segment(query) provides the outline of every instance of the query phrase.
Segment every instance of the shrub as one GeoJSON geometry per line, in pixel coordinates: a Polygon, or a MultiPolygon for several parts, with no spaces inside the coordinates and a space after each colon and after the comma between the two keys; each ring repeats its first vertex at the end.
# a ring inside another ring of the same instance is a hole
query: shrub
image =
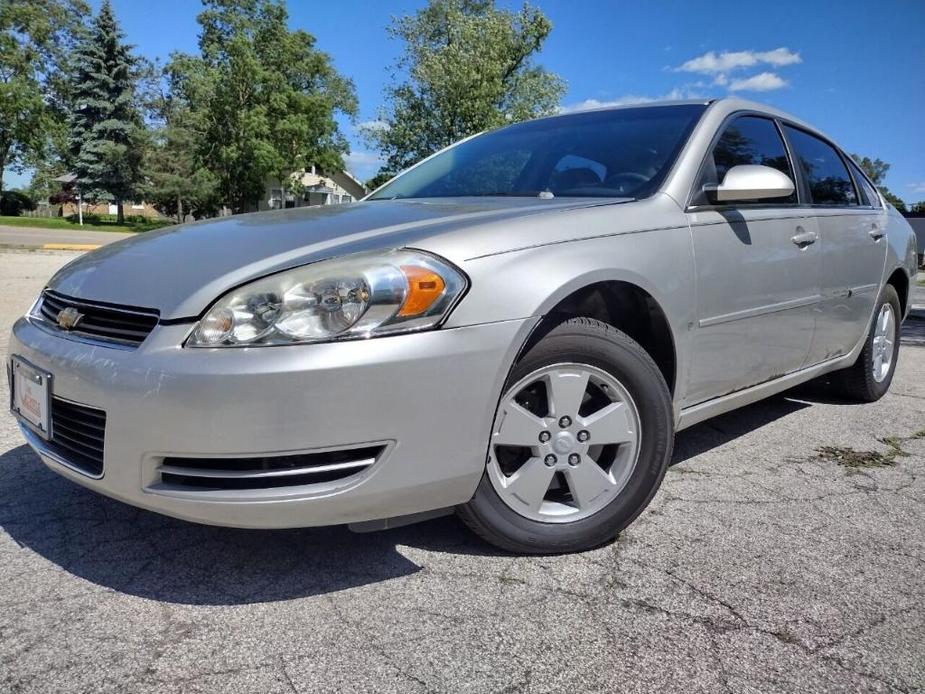
{"type": "MultiPolygon", "coordinates": [[[[83,217],[85,223],[94,224],[116,224],[118,220],[117,215],[109,214],[85,213],[83,217]]],[[[150,220],[142,215],[125,215],[124,219],[125,223],[143,223],[150,220]]],[[[76,221],[76,214],[74,218],[76,221]]]]}
{"type": "Polygon", "coordinates": [[[17,190],[8,190],[0,193],[0,215],[9,216],[19,216],[23,210],[32,210],[36,209],[35,203],[29,196],[22,192],[17,190]]]}

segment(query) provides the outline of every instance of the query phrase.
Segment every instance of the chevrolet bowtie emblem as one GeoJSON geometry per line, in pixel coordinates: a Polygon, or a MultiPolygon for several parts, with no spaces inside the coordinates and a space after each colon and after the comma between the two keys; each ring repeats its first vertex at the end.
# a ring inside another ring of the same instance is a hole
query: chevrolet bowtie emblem
{"type": "Polygon", "coordinates": [[[73,307],[68,307],[58,312],[57,322],[60,327],[65,330],[71,330],[75,328],[84,316],[73,307]]]}

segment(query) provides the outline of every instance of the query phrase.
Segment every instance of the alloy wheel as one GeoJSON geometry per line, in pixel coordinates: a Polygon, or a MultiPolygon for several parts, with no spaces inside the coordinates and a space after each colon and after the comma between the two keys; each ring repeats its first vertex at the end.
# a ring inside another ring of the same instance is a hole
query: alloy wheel
{"type": "Polygon", "coordinates": [[[572,522],[588,517],[606,506],[623,490],[633,471],[639,454],[640,424],[638,409],[629,392],[617,378],[599,368],[584,364],[564,363],[547,366],[528,375],[512,386],[503,396],[494,425],[487,469],[495,491],[510,508],[528,519],[550,523],[572,522]]]}
{"type": "Polygon", "coordinates": [[[873,339],[872,362],[872,374],[875,381],[880,383],[885,380],[890,371],[894,355],[894,345],[896,329],[896,321],[893,306],[889,303],[884,303],[876,320],[873,339]]]}

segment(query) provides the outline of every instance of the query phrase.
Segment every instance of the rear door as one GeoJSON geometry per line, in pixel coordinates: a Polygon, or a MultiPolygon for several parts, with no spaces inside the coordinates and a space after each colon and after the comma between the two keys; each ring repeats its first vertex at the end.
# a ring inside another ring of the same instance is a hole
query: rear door
{"type": "Polygon", "coordinates": [[[684,404],[688,406],[773,379],[801,368],[807,356],[813,334],[814,308],[819,299],[819,250],[815,223],[806,209],[801,209],[797,190],[790,198],[736,202],[732,204],[712,204],[703,191],[704,184],[718,184],[732,165],[759,164],[776,168],[795,180],[793,168],[776,121],[759,115],[742,115],[729,122],[708,155],[688,209],[696,271],[697,293],[697,323],[694,327],[688,385],[684,404]]]}
{"type": "Polygon", "coordinates": [[[807,364],[812,365],[849,353],[866,332],[880,286],[886,254],[885,221],[883,208],[876,190],[863,176],[834,146],[813,134],[786,124],[784,131],[802,173],[808,199],[819,230],[821,257],[821,289],[822,299],[816,309],[815,333],[807,364]],[[855,168],[853,176],[849,167],[855,168]]]}

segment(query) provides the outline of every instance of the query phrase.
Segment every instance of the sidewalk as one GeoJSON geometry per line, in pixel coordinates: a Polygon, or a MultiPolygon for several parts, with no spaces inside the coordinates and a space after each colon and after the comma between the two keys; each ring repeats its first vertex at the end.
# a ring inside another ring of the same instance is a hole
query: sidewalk
{"type": "Polygon", "coordinates": [[[134,234],[117,232],[83,230],[77,229],[49,229],[18,227],[0,225],[0,247],[11,247],[50,250],[93,250],[107,244],[134,236],[134,234]]]}

